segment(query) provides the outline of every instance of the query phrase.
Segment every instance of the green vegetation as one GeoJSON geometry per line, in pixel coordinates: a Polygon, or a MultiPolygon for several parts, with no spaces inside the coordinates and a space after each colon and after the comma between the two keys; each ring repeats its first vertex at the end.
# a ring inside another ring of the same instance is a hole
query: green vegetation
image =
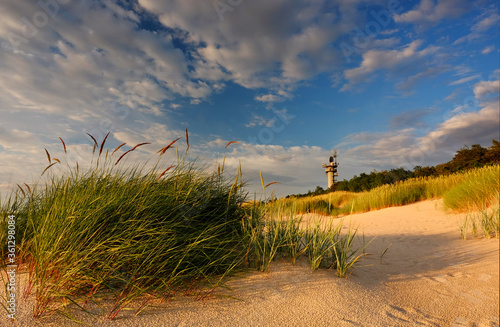
{"type": "Polygon", "coordinates": [[[478,212],[469,212],[466,216],[463,222],[460,227],[462,239],[466,240],[470,234],[476,238],[484,237],[485,238],[490,238],[492,237],[499,238],[500,232],[500,214],[499,209],[497,204],[496,208],[484,209],[478,212]]]}
{"type": "MultiPolygon", "coordinates": [[[[5,271],[7,263],[8,215],[15,215],[16,264],[30,275],[27,294],[34,292],[36,296],[34,315],[38,317],[56,312],[75,320],[71,309],[78,308],[90,314],[88,302],[96,303],[103,309],[102,314],[113,320],[124,308],[129,309],[138,299],[143,303],[133,309],[139,314],[153,299],[167,299],[180,291],[209,297],[217,287],[223,286],[228,277],[247,268],[269,271],[270,262],[278,257],[288,257],[293,264],[301,256],[310,257],[313,270],[321,266],[336,269],[339,277],[344,277],[352,266],[360,257],[352,247],[352,239],[355,234],[351,229],[346,236],[340,234],[340,229],[302,229],[300,219],[292,218],[287,220],[270,218],[267,207],[244,205],[240,168],[233,180],[225,179],[223,165],[214,173],[209,173],[177,156],[176,165],[165,165],[163,155],[178,139],[159,151],[158,158],[141,166],[123,166],[127,154],[146,143],[141,143],[117,157],[120,146],[113,151],[104,151],[105,138],[99,147],[93,136],[94,148],[90,167],[85,169],[67,164],[67,169],[57,173],[52,170],[54,165],[62,166],[61,161],[47,153],[49,164],[42,174],[44,178],[32,187],[19,185],[6,202],[0,204],[0,243],[2,278],[6,286],[5,271]],[[318,237],[327,240],[321,246],[317,241],[318,237]]],[[[5,297],[0,302],[6,308],[5,297]]],[[[65,153],[67,147],[61,139],[65,153]]]]}
{"type": "Polygon", "coordinates": [[[500,173],[499,166],[494,165],[471,169],[466,171],[447,175],[413,178],[391,184],[386,184],[370,190],[358,193],[352,192],[338,191],[322,195],[296,198],[292,197],[275,200],[266,205],[271,208],[282,208],[286,210],[293,208],[299,213],[317,213],[327,215],[344,215],[353,212],[363,212],[393,206],[399,206],[422,200],[440,197],[444,197],[446,206],[453,210],[463,212],[488,206],[498,201],[500,173]]]}
{"type": "MultiPolygon", "coordinates": [[[[346,233],[342,233],[343,220],[338,221],[335,227],[331,220],[324,225],[317,221],[313,224],[307,222],[303,227],[302,218],[298,218],[292,214],[283,215],[283,210],[276,214],[265,215],[267,219],[247,219],[244,228],[248,246],[245,258],[246,264],[261,271],[269,271],[271,262],[277,258],[288,259],[293,265],[301,255],[308,258],[312,271],[321,268],[336,270],[337,277],[347,277],[350,270],[359,259],[365,255],[364,250],[367,244],[355,249],[354,244],[358,230],[350,227],[346,233]]],[[[249,215],[253,217],[260,217],[254,213],[265,209],[265,207],[255,205],[251,210],[254,214],[249,215]]]]}
{"type": "Polygon", "coordinates": [[[334,185],[334,190],[342,191],[346,191],[357,192],[367,191],[380,186],[388,184],[393,184],[402,181],[406,180],[415,176],[413,172],[402,168],[392,169],[388,171],[384,171],[378,172],[375,170],[369,174],[361,173],[360,176],[355,176],[348,181],[346,180],[338,182],[334,185]]]}
{"type": "Polygon", "coordinates": [[[115,303],[108,313],[108,318],[114,318],[122,308],[133,300],[146,295],[168,296],[182,289],[192,289],[199,286],[216,287],[241,261],[240,223],[244,215],[239,205],[244,200],[238,191],[238,180],[231,184],[220,174],[204,174],[192,165],[179,164],[175,167],[161,168],[159,163],[148,170],[144,167],[119,168],[112,156],[99,156],[102,162],[85,171],[73,169],[62,176],[52,176],[23,195],[18,192],[6,203],[1,206],[0,240],[2,245],[2,257],[6,258],[6,217],[13,214],[16,218],[17,261],[27,266],[30,274],[29,291],[34,290],[36,294],[35,316],[63,310],[68,301],[82,305],[103,290],[109,290],[115,303]]]}
{"type": "Polygon", "coordinates": [[[499,180],[499,166],[493,166],[493,167],[480,170],[472,170],[465,174],[464,179],[443,195],[444,203],[447,208],[457,211],[464,212],[471,210],[477,210],[492,206],[494,203],[498,204],[499,180]]]}
{"type": "Polygon", "coordinates": [[[500,142],[492,139],[492,145],[486,149],[478,144],[472,145],[472,148],[465,146],[457,152],[452,160],[446,163],[440,164],[434,167],[430,166],[422,167],[417,165],[412,171],[401,168],[381,171],[379,172],[375,170],[369,174],[363,173],[348,180],[339,181],[335,183],[332,189],[325,190],[318,185],[314,191],[310,191],[304,194],[293,195],[289,196],[297,198],[301,197],[325,194],[334,191],[340,191],[359,192],[368,191],[377,187],[388,184],[394,184],[411,178],[444,176],[473,169],[491,165],[498,165],[500,162],[500,142]]]}

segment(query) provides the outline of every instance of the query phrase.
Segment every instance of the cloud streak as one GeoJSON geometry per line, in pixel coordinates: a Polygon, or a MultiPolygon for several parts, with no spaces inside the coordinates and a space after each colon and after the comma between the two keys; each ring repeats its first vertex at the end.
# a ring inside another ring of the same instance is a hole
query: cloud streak
{"type": "Polygon", "coordinates": [[[340,89],[343,91],[352,90],[355,85],[367,81],[377,70],[384,70],[394,74],[399,74],[403,71],[407,71],[412,69],[416,70],[418,66],[426,65],[425,60],[432,54],[439,50],[439,47],[430,46],[418,51],[423,44],[423,40],[415,40],[401,49],[385,50],[369,50],[363,54],[363,59],[359,67],[348,69],[344,71],[344,77],[349,81],[340,89]]]}
{"type": "Polygon", "coordinates": [[[398,15],[394,15],[394,20],[399,23],[409,23],[418,24],[421,26],[434,25],[447,18],[456,18],[465,13],[470,6],[467,1],[461,0],[439,0],[435,1],[431,0],[422,0],[415,8],[407,12],[398,15]]]}

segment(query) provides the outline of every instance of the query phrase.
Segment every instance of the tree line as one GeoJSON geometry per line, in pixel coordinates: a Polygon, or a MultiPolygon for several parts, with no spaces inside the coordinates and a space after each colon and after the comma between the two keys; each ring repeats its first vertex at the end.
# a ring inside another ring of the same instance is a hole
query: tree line
{"type": "Polygon", "coordinates": [[[476,143],[470,147],[466,145],[456,152],[452,160],[435,166],[416,166],[411,170],[406,170],[402,167],[390,170],[378,171],[374,170],[369,174],[363,173],[350,179],[337,182],[328,189],[324,189],[318,185],[314,191],[310,190],[306,193],[302,194],[293,194],[286,197],[302,197],[307,196],[324,194],[335,191],[345,191],[358,192],[367,191],[373,188],[386,184],[393,184],[399,181],[403,181],[410,178],[446,175],[471,169],[500,163],[500,142],[496,140],[492,140],[492,145],[486,148],[476,143]]]}

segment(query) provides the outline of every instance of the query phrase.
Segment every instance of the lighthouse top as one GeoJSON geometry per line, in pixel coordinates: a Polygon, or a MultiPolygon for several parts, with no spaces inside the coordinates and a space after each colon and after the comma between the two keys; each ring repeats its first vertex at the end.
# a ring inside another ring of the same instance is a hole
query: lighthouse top
{"type": "Polygon", "coordinates": [[[333,154],[331,155],[329,159],[329,163],[325,165],[324,161],[322,164],[323,168],[331,167],[335,167],[335,168],[339,165],[337,161],[337,150],[334,150],[333,154]]]}
{"type": "Polygon", "coordinates": [[[337,169],[338,165],[337,158],[337,151],[335,150],[332,156],[330,156],[328,164],[322,163],[322,167],[325,168],[325,172],[327,176],[328,182],[328,187],[329,189],[334,185],[335,181],[335,177],[338,176],[337,169]]]}

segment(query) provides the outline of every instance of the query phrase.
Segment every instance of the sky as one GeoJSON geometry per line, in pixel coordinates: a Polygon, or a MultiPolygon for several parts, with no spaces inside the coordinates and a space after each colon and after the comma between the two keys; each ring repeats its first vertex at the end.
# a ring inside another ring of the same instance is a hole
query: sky
{"type": "MultiPolygon", "coordinates": [[[[500,14],[497,1],[435,0],[369,0],[209,0],[122,0],[9,0],[0,2],[0,189],[3,194],[20,184],[34,185],[48,162],[45,150],[63,163],[54,165],[55,172],[68,165],[90,163],[93,142],[86,133],[93,135],[100,143],[110,131],[106,144],[111,150],[126,142],[113,156],[118,156],[142,142],[152,143],[136,149],[124,165],[157,156],[156,152],[178,137],[183,137],[175,143],[183,154],[186,148],[185,129],[189,131],[189,157],[212,170],[225,157],[226,172],[231,173],[240,163],[249,194],[262,191],[259,172],[263,174],[265,183],[276,182],[266,192],[275,191],[278,196],[305,192],[318,186],[327,187],[327,178],[320,164],[327,161],[334,148],[338,150],[339,180],[348,179],[363,172],[396,168],[434,165],[451,160],[455,152],[465,145],[480,144],[488,147],[493,139],[499,139],[500,14]],[[63,150],[59,136],[67,144],[67,154],[63,150]]],[[[163,158],[165,164],[176,159],[175,149],[169,149],[163,158]]]]}

